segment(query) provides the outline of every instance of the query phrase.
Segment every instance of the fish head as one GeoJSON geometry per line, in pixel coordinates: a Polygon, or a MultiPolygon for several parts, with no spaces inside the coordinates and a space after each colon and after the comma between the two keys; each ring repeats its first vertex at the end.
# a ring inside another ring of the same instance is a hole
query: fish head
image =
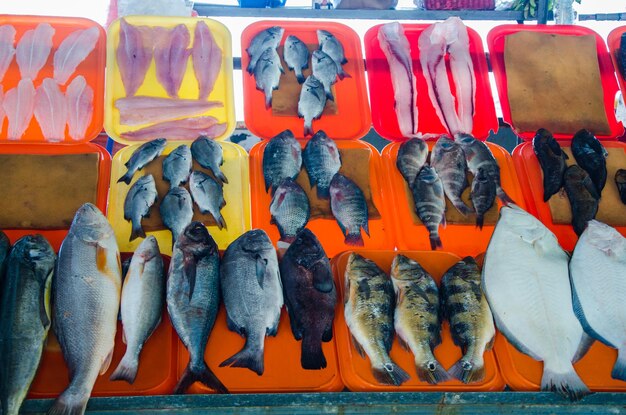
{"type": "Polygon", "coordinates": [[[347,263],[345,273],[346,273],[347,279],[355,282],[361,279],[365,275],[371,274],[368,271],[374,267],[378,266],[371,260],[364,257],[357,253],[354,252],[350,254],[347,263]]]}
{"type": "Polygon", "coordinates": [[[269,253],[274,250],[274,248],[269,237],[265,231],[261,229],[253,229],[243,234],[239,239],[242,250],[246,252],[251,253],[259,254],[263,252],[269,253]]]}
{"type": "Polygon", "coordinates": [[[305,81],[304,85],[310,93],[313,89],[322,88],[323,88],[323,86],[320,80],[313,75],[310,75],[305,81]]]}
{"type": "Polygon", "coordinates": [[[15,243],[10,255],[21,263],[29,265],[27,266],[34,270],[40,269],[47,271],[42,275],[47,275],[54,267],[56,256],[54,251],[49,242],[40,234],[36,234],[34,235],[28,235],[21,238],[15,243]]]}
{"type": "Polygon", "coordinates": [[[580,242],[586,241],[599,250],[610,256],[615,254],[618,252],[623,252],[626,248],[626,239],[613,227],[594,219],[588,222],[586,229],[583,232],[580,238],[580,242]]]}
{"type": "Polygon", "coordinates": [[[333,63],[334,65],[334,62],[330,56],[324,52],[320,50],[314,50],[312,54],[313,59],[317,60],[317,64],[325,61],[329,63],[333,63]]]}
{"type": "Polygon", "coordinates": [[[299,38],[293,35],[289,35],[286,40],[285,43],[285,48],[291,49],[295,49],[300,46],[299,45],[304,43],[299,39],[299,38]]]}
{"type": "Polygon", "coordinates": [[[204,224],[198,221],[193,221],[186,227],[176,241],[175,246],[183,251],[192,252],[195,256],[208,255],[218,252],[217,245],[204,224]]]}
{"type": "Polygon", "coordinates": [[[146,143],[159,149],[164,149],[167,143],[167,139],[165,138],[157,138],[153,140],[146,143]]]}
{"type": "Polygon", "coordinates": [[[460,261],[455,264],[450,270],[451,274],[468,282],[477,283],[479,284],[481,277],[478,265],[473,257],[469,256],[464,258],[460,261]]]}
{"type": "Polygon", "coordinates": [[[284,28],[283,28],[279,26],[274,26],[267,29],[266,32],[268,36],[273,38],[276,39],[282,39],[284,32],[284,28]]]}
{"type": "Polygon", "coordinates": [[[318,29],[317,32],[318,44],[319,42],[320,46],[325,42],[334,37],[331,33],[325,30],[318,29]]]}
{"type": "Polygon", "coordinates": [[[417,261],[400,254],[398,254],[393,259],[391,267],[391,277],[396,280],[401,281],[414,281],[419,280],[427,276],[427,273],[421,265],[417,261]]]}
{"type": "Polygon", "coordinates": [[[331,180],[329,188],[331,196],[331,200],[334,199],[340,200],[348,191],[349,193],[352,188],[353,191],[353,186],[357,186],[350,179],[340,173],[336,173],[331,180]]]}
{"type": "Polygon", "coordinates": [[[463,147],[469,147],[473,145],[476,141],[476,140],[472,135],[463,133],[459,133],[454,136],[454,141],[459,144],[463,147]]]}
{"type": "Polygon", "coordinates": [[[305,228],[297,234],[296,238],[289,248],[295,251],[301,258],[328,258],[318,239],[313,232],[305,228]]]}
{"type": "Polygon", "coordinates": [[[554,139],[552,134],[547,129],[541,128],[537,130],[532,142],[535,149],[538,150],[542,148],[547,145],[550,141],[554,139]]]}
{"type": "Polygon", "coordinates": [[[155,188],[155,182],[154,178],[152,174],[142,176],[136,181],[136,185],[142,187],[155,188]]]}
{"type": "Polygon", "coordinates": [[[139,246],[135,251],[134,255],[138,255],[145,263],[160,255],[160,251],[157,239],[153,235],[149,235],[143,240],[139,246]]]}
{"type": "Polygon", "coordinates": [[[295,137],[292,131],[288,129],[286,129],[271,139],[273,140],[286,141],[290,141],[295,140],[295,137]]]}
{"type": "Polygon", "coordinates": [[[70,228],[69,232],[85,242],[94,243],[113,236],[114,235],[112,227],[106,218],[96,206],[90,203],[86,203],[77,210],[70,228]]]}
{"type": "Polygon", "coordinates": [[[512,203],[504,206],[500,210],[500,217],[496,226],[500,226],[504,227],[510,232],[524,240],[525,242],[534,244],[537,241],[551,235],[556,241],[556,238],[540,221],[520,207],[512,203]]]}

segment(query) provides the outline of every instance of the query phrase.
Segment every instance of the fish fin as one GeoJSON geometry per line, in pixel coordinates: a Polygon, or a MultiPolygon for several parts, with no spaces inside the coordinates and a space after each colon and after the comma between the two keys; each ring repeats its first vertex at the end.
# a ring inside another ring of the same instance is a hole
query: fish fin
{"type": "Polygon", "coordinates": [[[300,74],[296,75],[297,81],[299,84],[303,84],[305,82],[305,78],[301,72],[300,74]]]}
{"type": "Polygon", "coordinates": [[[566,373],[559,373],[553,372],[548,368],[546,368],[544,362],[544,369],[541,384],[541,391],[552,391],[572,401],[576,401],[591,393],[587,386],[583,382],[575,371],[572,365],[570,370],[566,373]]]}
{"type": "Polygon", "coordinates": [[[215,172],[214,173],[217,179],[219,179],[223,183],[228,184],[228,180],[224,173],[219,169],[215,172]]]}
{"type": "Polygon", "coordinates": [[[312,272],[313,278],[313,287],[318,291],[322,293],[330,293],[334,288],[334,282],[332,273],[328,267],[326,266],[327,262],[317,261],[310,269],[311,274],[312,272]]]}
{"type": "Polygon", "coordinates": [[[379,383],[387,385],[392,385],[399,386],[411,378],[400,366],[392,362],[387,363],[381,368],[372,367],[373,374],[375,378],[379,383]]]}
{"type": "Polygon", "coordinates": [[[108,370],[111,364],[113,356],[113,347],[104,359],[99,373],[102,375],[108,370]]]}
{"type": "Polygon", "coordinates": [[[40,320],[44,328],[49,328],[51,323],[50,316],[48,311],[49,307],[46,307],[46,298],[47,296],[45,287],[47,283],[45,282],[49,280],[50,274],[46,279],[42,281],[42,288],[40,289],[39,308],[40,320]]]}
{"type": "Polygon", "coordinates": [[[113,381],[123,380],[129,383],[129,384],[133,384],[136,378],[138,370],[138,359],[127,352],[122,359],[116,369],[112,374],[108,380],[113,381]]]}
{"type": "Polygon", "coordinates": [[[263,350],[258,350],[248,347],[248,339],[247,339],[243,349],[228,359],[222,362],[219,366],[223,367],[227,366],[234,367],[248,368],[260,376],[264,373],[264,359],[263,350]]]}
{"type": "Polygon", "coordinates": [[[327,362],[322,349],[321,340],[318,336],[313,336],[309,333],[305,333],[303,337],[301,348],[301,365],[303,369],[310,370],[319,370],[327,367],[327,362]]]}
{"type": "Polygon", "coordinates": [[[359,233],[355,234],[346,234],[344,242],[346,245],[355,246],[360,246],[360,247],[364,246],[364,242],[359,229],[359,233]]]}
{"type": "Polygon", "coordinates": [[[270,220],[270,224],[273,225],[277,225],[277,223],[274,217],[275,216],[271,216],[270,220]]]}
{"type": "Polygon", "coordinates": [[[450,376],[457,379],[466,384],[481,381],[485,376],[485,372],[484,361],[477,362],[461,357],[448,371],[450,376]]]}
{"type": "Polygon", "coordinates": [[[484,225],[484,215],[480,214],[477,214],[476,219],[476,227],[482,230],[482,229],[484,225]]]}
{"type": "Polygon", "coordinates": [[[87,404],[89,399],[89,395],[80,397],[83,399],[76,401],[76,395],[72,394],[68,392],[67,397],[65,392],[59,396],[48,411],[46,415],[83,415],[85,412],[87,404]]]}
{"type": "Polygon", "coordinates": [[[626,354],[623,349],[618,349],[618,356],[612,370],[611,375],[612,379],[618,379],[626,382],[626,354]]]}
{"type": "Polygon", "coordinates": [[[456,209],[460,213],[464,216],[468,216],[475,211],[469,207],[460,199],[455,203],[453,204],[456,209]]]}
{"type": "Polygon", "coordinates": [[[127,341],[124,329],[122,332],[122,340],[125,345],[127,344],[127,341]]]}
{"type": "Polygon", "coordinates": [[[431,233],[430,238],[430,242],[431,250],[437,250],[438,248],[442,248],[443,246],[440,238],[439,235],[432,235],[431,233]]]}
{"type": "Polygon", "coordinates": [[[265,107],[266,109],[270,109],[272,106],[272,94],[271,89],[268,94],[268,91],[265,91],[265,107]]]}
{"type": "Polygon", "coordinates": [[[107,249],[98,244],[96,246],[96,265],[98,270],[104,272],[106,272],[107,268],[107,249]]]}
{"type": "Polygon", "coordinates": [[[351,335],[352,343],[360,356],[363,358],[367,357],[366,356],[365,352],[361,345],[360,344],[353,335],[352,337],[351,335]]]}
{"type": "Polygon", "coordinates": [[[368,237],[370,236],[369,229],[369,221],[370,220],[366,221],[364,225],[363,224],[362,228],[368,237]]]}
{"type": "Polygon", "coordinates": [[[507,206],[511,204],[515,204],[515,201],[507,195],[507,193],[500,187],[498,187],[496,193],[502,204],[507,206]]]}
{"type": "Polygon", "coordinates": [[[139,226],[135,226],[134,222],[132,225],[131,233],[129,241],[133,241],[135,239],[139,237],[144,238],[146,237],[146,233],[139,222],[139,226]]]}
{"type": "Polygon", "coordinates": [[[191,385],[197,381],[199,381],[211,389],[215,390],[216,392],[224,394],[229,393],[228,389],[223,384],[205,363],[204,361],[200,370],[194,370],[191,368],[191,364],[188,364],[181,378],[177,384],[173,392],[175,394],[183,394],[191,385]]]}
{"type": "Polygon", "coordinates": [[[441,226],[445,229],[447,225],[447,219],[446,221],[445,211],[444,214],[442,216],[441,223],[440,221],[441,226]]]}
{"type": "Polygon", "coordinates": [[[312,125],[307,125],[305,122],[304,129],[304,135],[305,137],[311,135],[312,137],[313,133],[312,125]]]}
{"type": "Polygon", "coordinates": [[[437,360],[433,359],[423,362],[415,362],[416,366],[416,372],[419,379],[426,382],[430,384],[435,384],[447,381],[453,379],[450,375],[441,365],[437,360]]]}
{"type": "Polygon", "coordinates": [[[595,341],[595,339],[583,331],[580,343],[576,352],[572,360],[572,363],[576,363],[585,356],[588,351],[595,341]]]}
{"type": "Polygon", "coordinates": [[[266,273],[267,267],[267,259],[263,258],[259,255],[257,254],[255,262],[256,262],[256,275],[258,283],[261,288],[263,288],[264,278],[266,273]]]}
{"type": "Polygon", "coordinates": [[[195,287],[196,277],[196,263],[194,255],[186,251],[183,255],[183,261],[184,273],[188,280],[189,286],[190,286],[189,291],[189,299],[191,299],[193,295],[195,287]]]}
{"type": "Polygon", "coordinates": [[[345,56],[344,56],[341,62],[341,65],[345,65],[348,61],[346,57],[345,59],[345,56]]]}
{"type": "Polygon", "coordinates": [[[215,218],[218,228],[218,229],[222,230],[223,229],[227,229],[227,226],[224,217],[220,214],[218,218],[215,218]]]}
{"type": "Polygon", "coordinates": [[[328,342],[332,340],[333,336],[333,332],[332,321],[325,330],[322,336],[322,341],[324,342],[328,342]]]}
{"type": "Polygon", "coordinates": [[[127,171],[123,176],[118,179],[117,183],[123,182],[128,185],[132,180],[132,176],[134,175],[129,175],[130,171],[127,171]]]}
{"type": "MultiPolygon", "coordinates": [[[[573,310],[581,325],[585,333],[595,339],[613,348],[618,348],[594,330],[589,323],[583,309],[578,296],[575,284],[571,284],[573,310]]],[[[583,345],[579,345],[579,350],[578,348],[577,354],[581,351],[580,347],[584,347],[583,345]]],[[[581,339],[581,343],[585,341],[584,335],[581,339]]]]}
{"type": "Polygon", "coordinates": [[[334,102],[334,97],[331,90],[327,90],[326,93],[326,98],[329,100],[334,102]]]}
{"type": "MultiPolygon", "coordinates": [[[[410,351],[410,348],[408,344],[404,339],[399,336],[397,338],[400,345],[404,350],[409,351],[410,351]]],[[[398,304],[398,302],[395,303],[398,304]]]]}

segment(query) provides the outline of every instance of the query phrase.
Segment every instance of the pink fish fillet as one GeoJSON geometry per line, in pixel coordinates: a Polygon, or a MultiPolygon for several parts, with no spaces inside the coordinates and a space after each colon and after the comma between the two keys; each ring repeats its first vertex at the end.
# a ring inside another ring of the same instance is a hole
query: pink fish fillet
{"type": "Polygon", "coordinates": [[[417,135],[418,129],[418,118],[416,81],[413,71],[410,47],[409,43],[404,33],[402,25],[397,22],[393,22],[381,26],[378,33],[378,38],[381,48],[385,55],[389,65],[394,93],[396,114],[401,133],[405,137],[411,137],[417,135]]]}
{"type": "Polygon", "coordinates": [[[79,64],[85,60],[90,53],[94,50],[100,34],[98,27],[94,26],[87,29],[74,31],[63,40],[54,55],[53,61],[54,67],[54,78],[59,84],[64,85],[76,69],[79,64]]]}
{"type": "Polygon", "coordinates": [[[68,111],[65,96],[61,91],[55,80],[51,78],[47,78],[43,80],[42,85],[37,88],[35,99],[34,114],[42,131],[44,138],[49,141],[54,142],[62,141],[65,137],[65,127],[68,117],[68,111]]]}
{"type": "Polygon", "coordinates": [[[211,138],[215,138],[224,134],[227,127],[227,123],[218,123],[218,120],[210,116],[203,117],[188,118],[160,123],[137,130],[121,134],[122,138],[135,141],[143,141],[163,137],[169,140],[192,140],[201,135],[211,138]]]}
{"type": "Polygon", "coordinates": [[[156,36],[157,41],[154,46],[154,53],[156,68],[156,75],[158,80],[165,89],[168,95],[173,98],[178,98],[178,92],[182,84],[191,50],[187,49],[190,42],[190,35],[186,26],[181,24],[170,30],[162,28],[155,28],[156,36]]]}
{"type": "Polygon", "coordinates": [[[22,78],[28,78],[35,80],[40,70],[47,61],[52,47],[52,39],[55,33],[55,29],[48,23],[39,23],[36,28],[26,31],[17,44],[16,53],[16,57],[22,78]]]}
{"type": "Polygon", "coordinates": [[[0,82],[2,81],[6,72],[12,61],[15,54],[15,47],[14,47],[16,31],[12,25],[2,25],[0,28],[0,82]]]}
{"type": "Polygon", "coordinates": [[[85,138],[85,133],[92,120],[93,112],[93,107],[94,91],[87,83],[83,76],[79,75],[73,79],[67,88],[65,95],[67,107],[67,122],[69,129],[69,134],[72,139],[77,140],[81,140],[85,138]]]}
{"type": "Polygon", "coordinates": [[[126,125],[137,125],[149,123],[161,122],[182,117],[189,117],[201,114],[212,108],[224,106],[221,102],[200,100],[191,100],[166,98],[143,96],[133,96],[119,99],[115,101],[115,106],[120,112],[120,123],[126,125]]]}
{"type": "Polygon", "coordinates": [[[145,31],[126,22],[124,18],[120,20],[119,42],[116,54],[117,63],[125,90],[128,97],[134,95],[142,84],[152,59],[152,45],[144,41],[145,31]]]}
{"type": "Polygon", "coordinates": [[[195,75],[198,82],[199,90],[199,99],[203,100],[208,98],[213,89],[216,80],[220,71],[222,62],[222,52],[215,40],[207,24],[203,21],[199,21],[196,25],[194,35],[194,40],[192,48],[192,59],[195,75]]]}
{"type": "Polygon", "coordinates": [[[2,129],[5,116],[5,113],[3,105],[4,97],[4,93],[2,85],[0,85],[0,132],[2,129]]]}
{"type": "Polygon", "coordinates": [[[22,136],[28,127],[32,117],[35,103],[35,89],[31,78],[24,78],[18,84],[18,86],[6,92],[3,103],[3,107],[9,121],[7,138],[10,140],[19,140],[22,136]]]}

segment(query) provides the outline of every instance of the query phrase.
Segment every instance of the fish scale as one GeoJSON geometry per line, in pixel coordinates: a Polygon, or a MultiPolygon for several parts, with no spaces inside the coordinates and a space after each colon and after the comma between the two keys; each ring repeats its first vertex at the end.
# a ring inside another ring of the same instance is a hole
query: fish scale
{"type": "Polygon", "coordinates": [[[278,228],[282,241],[291,243],[295,239],[297,234],[306,226],[310,217],[310,206],[308,198],[305,192],[297,183],[290,179],[285,179],[277,189],[270,204],[271,223],[275,224],[278,228]]]}
{"type": "Polygon", "coordinates": [[[335,142],[328,137],[325,132],[320,130],[308,141],[303,151],[302,157],[305,168],[309,177],[310,187],[316,186],[316,188],[318,198],[327,199],[330,197],[329,191],[330,183],[333,177],[339,170],[341,166],[341,155],[335,142]]]}
{"type": "Polygon", "coordinates": [[[302,163],[302,153],[300,145],[296,140],[293,134],[290,130],[285,130],[268,141],[263,153],[263,172],[266,192],[270,189],[272,194],[285,178],[295,179],[300,171],[302,163]]]}
{"type": "Polygon", "coordinates": [[[344,243],[348,245],[359,246],[363,246],[364,243],[361,232],[362,228],[369,237],[368,206],[362,191],[353,181],[339,173],[336,173],[330,183],[330,201],[331,211],[338,223],[345,237],[344,243]]]}
{"type": "Polygon", "coordinates": [[[464,215],[467,215],[473,211],[462,201],[461,196],[468,185],[466,174],[467,168],[467,164],[464,153],[461,146],[443,134],[436,143],[431,153],[431,165],[436,171],[442,182],[444,193],[459,212],[464,215]]]}

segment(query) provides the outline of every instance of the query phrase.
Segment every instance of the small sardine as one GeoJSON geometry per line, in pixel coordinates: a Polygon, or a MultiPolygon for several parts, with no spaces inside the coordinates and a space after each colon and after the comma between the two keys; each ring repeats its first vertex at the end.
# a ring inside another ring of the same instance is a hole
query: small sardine
{"type": "Polygon", "coordinates": [[[345,237],[344,243],[348,245],[357,246],[364,246],[361,230],[362,228],[369,237],[368,214],[368,209],[366,200],[362,191],[353,181],[338,172],[331,181],[330,186],[330,198],[331,212],[336,219],[345,237]]]}
{"type": "Polygon", "coordinates": [[[308,68],[309,51],[306,45],[298,38],[290,34],[287,38],[284,44],[284,49],[283,54],[284,60],[290,70],[293,70],[296,76],[298,83],[302,84],[306,80],[302,73],[302,69],[308,68]]]}
{"type": "Polygon", "coordinates": [[[312,75],[307,78],[302,87],[298,104],[298,116],[304,119],[304,136],[313,135],[312,123],[314,119],[319,119],[321,116],[326,104],[326,93],[323,84],[314,76],[312,75]]]}
{"type": "Polygon", "coordinates": [[[220,210],[227,204],[224,197],[222,184],[210,176],[200,171],[195,171],[191,173],[189,186],[192,198],[202,213],[210,213],[215,220],[219,229],[226,229],[226,223],[220,210]]]}
{"type": "Polygon", "coordinates": [[[161,155],[165,148],[167,141],[165,138],[157,138],[157,139],[147,142],[138,147],[133,153],[130,158],[125,164],[127,171],[123,176],[118,179],[118,183],[123,182],[129,185],[135,173],[140,170],[159,156],[161,155]]]}
{"type": "Polygon", "coordinates": [[[171,188],[184,185],[187,181],[191,172],[192,166],[192,155],[189,147],[185,144],[178,147],[169,154],[163,161],[163,179],[169,182],[171,188]]]}
{"type": "Polygon", "coordinates": [[[329,189],[332,178],[339,170],[341,166],[341,155],[334,140],[330,139],[324,132],[320,130],[308,141],[303,151],[302,157],[305,168],[309,177],[311,187],[316,186],[318,198],[327,199],[330,197],[329,189]]]}
{"type": "Polygon", "coordinates": [[[442,247],[442,243],[440,238],[438,229],[440,224],[445,225],[445,200],[442,182],[434,168],[427,165],[422,168],[412,186],[412,193],[414,198],[416,213],[429,232],[430,243],[432,251],[442,247]]]}
{"type": "Polygon", "coordinates": [[[157,200],[158,197],[154,177],[150,174],[138,179],[129,190],[126,196],[124,204],[124,220],[131,221],[132,227],[131,233],[129,241],[132,241],[139,237],[145,238],[146,234],[142,227],[141,222],[143,218],[149,216],[151,208],[157,200]]]}
{"type": "Polygon", "coordinates": [[[224,183],[228,183],[228,180],[220,168],[223,164],[223,151],[221,145],[217,142],[205,136],[200,136],[191,144],[191,151],[193,159],[202,167],[211,171],[217,180],[219,180],[224,183]]]}
{"type": "Polygon", "coordinates": [[[179,235],[192,220],[193,214],[193,210],[192,199],[188,191],[182,187],[176,187],[169,190],[161,202],[160,209],[160,213],[163,224],[171,231],[173,243],[175,242],[179,235]]]}
{"type": "Polygon", "coordinates": [[[273,196],[270,206],[271,219],[269,223],[277,225],[280,235],[280,240],[286,242],[290,243],[294,241],[297,235],[306,225],[310,217],[310,206],[308,198],[301,186],[291,179],[285,179],[277,189],[273,196]]]}

